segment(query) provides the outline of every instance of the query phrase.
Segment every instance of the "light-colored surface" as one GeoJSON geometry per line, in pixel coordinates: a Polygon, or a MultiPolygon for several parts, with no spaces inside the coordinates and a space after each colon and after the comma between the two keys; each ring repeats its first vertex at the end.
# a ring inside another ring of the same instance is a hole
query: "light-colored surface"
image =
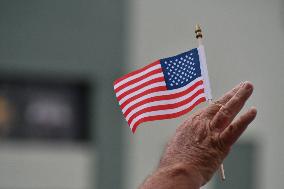
{"type": "MultiPolygon", "coordinates": [[[[213,96],[217,97],[237,83],[244,80],[251,80],[255,86],[255,92],[246,107],[254,105],[258,108],[258,117],[240,140],[248,140],[256,142],[258,149],[257,170],[255,170],[256,188],[260,189],[273,188],[283,188],[284,167],[283,134],[284,130],[283,123],[284,102],[282,97],[284,96],[284,79],[282,78],[284,69],[284,15],[283,11],[284,2],[280,0],[256,0],[248,1],[244,0],[236,1],[231,0],[215,1],[208,0],[204,1],[182,0],[177,1],[167,0],[134,0],[129,2],[130,12],[129,17],[130,21],[127,57],[128,64],[125,73],[143,66],[157,59],[167,57],[187,50],[197,46],[197,42],[194,38],[194,27],[196,23],[200,23],[204,32],[204,44],[206,49],[207,61],[213,96]]],[[[138,128],[134,136],[129,132],[125,142],[129,149],[126,160],[126,182],[127,188],[136,188],[156,166],[168,138],[173,134],[176,127],[184,120],[186,116],[177,119],[154,122],[145,124],[138,128]]]]}
{"type": "Polygon", "coordinates": [[[27,189],[89,189],[93,181],[94,176],[91,172],[90,168],[94,167],[92,163],[93,161],[90,151],[90,149],[85,146],[70,144],[63,144],[53,143],[49,144],[35,143],[24,143],[20,142],[6,143],[0,145],[0,188],[27,189]]]}

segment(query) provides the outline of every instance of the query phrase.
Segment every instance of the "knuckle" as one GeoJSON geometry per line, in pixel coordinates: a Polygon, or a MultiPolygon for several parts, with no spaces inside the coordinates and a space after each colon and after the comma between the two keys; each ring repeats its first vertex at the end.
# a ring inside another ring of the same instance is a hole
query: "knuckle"
{"type": "Polygon", "coordinates": [[[213,103],[215,104],[218,105],[216,104],[221,104],[222,103],[220,99],[217,100],[213,103]]]}
{"type": "Polygon", "coordinates": [[[228,131],[229,133],[233,133],[234,131],[234,125],[229,125],[228,127],[228,131]]]}
{"type": "Polygon", "coordinates": [[[213,148],[219,150],[217,151],[222,151],[224,148],[224,143],[218,134],[216,134],[210,137],[210,142],[213,148]]]}
{"type": "Polygon", "coordinates": [[[243,96],[243,94],[239,92],[235,94],[235,98],[233,99],[237,100],[240,100],[243,96]]]}
{"type": "Polygon", "coordinates": [[[223,107],[220,111],[221,114],[226,118],[230,118],[232,115],[232,113],[230,109],[226,107],[223,107]]]}
{"type": "Polygon", "coordinates": [[[192,119],[192,123],[195,125],[197,123],[199,123],[200,119],[200,115],[198,114],[196,115],[194,115],[192,119]]]}
{"type": "Polygon", "coordinates": [[[208,133],[210,133],[214,130],[214,126],[213,122],[212,124],[213,120],[209,120],[207,124],[206,123],[207,127],[206,126],[208,133]]]}
{"type": "Polygon", "coordinates": [[[221,151],[225,151],[227,147],[225,142],[224,141],[221,137],[221,135],[220,133],[217,137],[217,145],[219,150],[221,151]]]}

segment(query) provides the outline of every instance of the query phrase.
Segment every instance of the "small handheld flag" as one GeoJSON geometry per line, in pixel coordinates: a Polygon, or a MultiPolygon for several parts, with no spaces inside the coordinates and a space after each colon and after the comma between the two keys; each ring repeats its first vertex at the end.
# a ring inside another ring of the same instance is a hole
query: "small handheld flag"
{"type": "Polygon", "coordinates": [[[158,60],[140,69],[125,75],[114,82],[114,90],[122,112],[128,123],[133,133],[134,133],[138,125],[144,122],[166,119],[175,118],[185,114],[190,111],[196,106],[202,102],[212,99],[206,62],[204,48],[202,45],[197,48],[191,50],[171,57],[158,60]]]}
{"type": "MultiPolygon", "coordinates": [[[[122,112],[134,134],[138,125],[144,122],[158,120],[174,118],[185,114],[191,110],[200,103],[205,101],[212,102],[212,98],[204,48],[202,44],[202,31],[199,25],[196,25],[195,31],[199,46],[199,47],[183,53],[171,57],[158,60],[138,70],[132,72],[114,81],[114,90],[122,112]]],[[[224,166],[221,163],[220,170],[222,180],[225,180],[224,166]]]]}

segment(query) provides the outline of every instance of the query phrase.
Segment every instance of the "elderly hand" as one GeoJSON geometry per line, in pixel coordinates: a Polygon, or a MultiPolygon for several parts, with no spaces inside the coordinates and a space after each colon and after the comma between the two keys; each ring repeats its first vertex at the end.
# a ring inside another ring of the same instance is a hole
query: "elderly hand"
{"type": "MultiPolygon", "coordinates": [[[[164,175],[168,177],[179,175],[181,173],[185,176],[193,177],[192,181],[197,188],[209,181],[213,174],[218,168],[228,153],[231,147],[255,117],[257,112],[255,108],[251,108],[245,113],[236,119],[234,119],[244,105],[247,100],[253,92],[253,85],[249,82],[245,82],[240,84],[216,101],[210,104],[208,107],[201,110],[190,116],[177,130],[171,141],[169,142],[164,154],[161,159],[159,167],[156,172],[156,175],[164,175]]],[[[145,188],[152,188],[155,184],[155,178],[154,180],[150,177],[144,184],[145,188]]],[[[183,187],[176,187],[177,188],[196,188],[194,187],[190,187],[184,182],[183,187]]],[[[190,177],[186,179],[190,181],[190,177]]],[[[168,187],[160,187],[164,189],[168,187]]],[[[177,183],[173,186],[178,186],[177,183]]]]}

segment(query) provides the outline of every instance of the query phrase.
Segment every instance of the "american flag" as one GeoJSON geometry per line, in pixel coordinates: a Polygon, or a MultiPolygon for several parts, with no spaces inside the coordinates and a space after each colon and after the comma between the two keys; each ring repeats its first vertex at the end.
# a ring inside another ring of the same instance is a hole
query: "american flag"
{"type": "Polygon", "coordinates": [[[196,106],[202,102],[211,99],[211,95],[205,56],[204,47],[200,45],[200,47],[174,56],[156,61],[138,70],[132,72],[118,79],[114,83],[114,90],[122,112],[128,123],[133,133],[134,133],[138,125],[144,122],[174,118],[182,115],[192,110],[196,106]]]}

